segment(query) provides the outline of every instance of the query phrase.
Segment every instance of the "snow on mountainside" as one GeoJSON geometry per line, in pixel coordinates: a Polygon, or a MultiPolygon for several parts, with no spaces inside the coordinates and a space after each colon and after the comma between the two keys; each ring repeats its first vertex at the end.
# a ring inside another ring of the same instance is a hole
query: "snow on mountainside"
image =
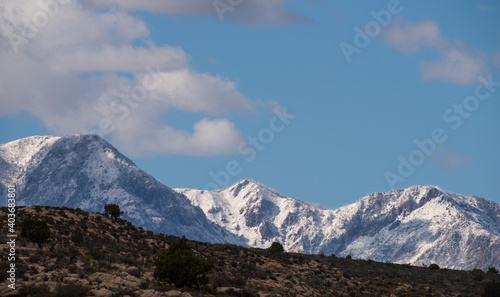
{"type": "Polygon", "coordinates": [[[148,230],[181,236],[185,235],[190,238],[202,241],[245,243],[222,228],[207,220],[202,210],[194,206],[182,195],[177,193],[137,167],[133,162],[124,156],[102,138],[94,135],[76,135],[64,137],[35,136],[0,145],[0,197],[1,205],[5,206],[7,199],[6,187],[13,183],[17,183],[17,205],[37,205],[77,207],[90,212],[103,212],[105,203],[117,203],[124,212],[124,218],[148,230]]]}
{"type": "Polygon", "coordinates": [[[211,191],[184,189],[172,189],[162,184],[143,171],[103,139],[93,135],[75,135],[62,137],[35,136],[0,145],[0,205],[6,206],[8,184],[17,183],[17,205],[39,205],[77,207],[92,212],[103,212],[104,203],[116,203],[125,211],[124,218],[148,230],[187,237],[198,241],[221,242],[267,248],[274,241],[280,241],[288,251],[344,255],[386,262],[409,263],[416,265],[435,263],[442,267],[461,269],[500,267],[500,206],[496,203],[476,196],[466,197],[431,186],[417,186],[385,193],[373,193],[350,205],[335,209],[329,209],[284,196],[260,184],[245,179],[226,189],[211,191]]]}
{"type": "Polygon", "coordinates": [[[458,269],[487,268],[491,266],[500,267],[500,206],[492,201],[477,197],[466,197],[445,191],[437,187],[427,186],[416,186],[387,193],[373,193],[353,204],[331,210],[295,199],[286,197],[260,184],[245,179],[223,190],[207,191],[184,189],[174,189],[190,199],[194,205],[201,207],[210,220],[233,233],[248,239],[248,245],[259,247],[267,247],[274,241],[280,241],[287,251],[344,255],[350,254],[354,257],[386,262],[409,263],[416,265],[436,263],[442,267],[458,269]]]}

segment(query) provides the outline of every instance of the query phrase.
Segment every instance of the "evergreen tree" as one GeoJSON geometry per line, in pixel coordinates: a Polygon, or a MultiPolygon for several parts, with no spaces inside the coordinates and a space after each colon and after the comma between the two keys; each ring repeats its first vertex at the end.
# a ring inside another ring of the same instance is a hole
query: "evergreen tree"
{"type": "Polygon", "coordinates": [[[284,248],[282,244],[278,242],[273,242],[271,246],[267,249],[272,253],[280,253],[284,252],[284,248]]]}
{"type": "Polygon", "coordinates": [[[106,217],[107,216],[110,216],[114,218],[116,220],[125,212],[121,211],[119,205],[115,204],[105,204],[104,208],[106,217]]]}

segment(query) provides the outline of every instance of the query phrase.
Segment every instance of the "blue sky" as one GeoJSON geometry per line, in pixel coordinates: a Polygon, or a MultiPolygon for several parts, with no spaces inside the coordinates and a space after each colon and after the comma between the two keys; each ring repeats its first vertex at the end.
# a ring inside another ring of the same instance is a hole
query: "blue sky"
{"type": "Polygon", "coordinates": [[[87,132],[99,133],[157,179],[171,187],[207,188],[224,187],[247,177],[287,195],[333,208],[351,203],[369,193],[416,185],[437,185],[449,191],[480,196],[500,202],[500,116],[500,5],[495,1],[428,1],[335,1],[235,0],[151,1],[113,0],[61,1],[44,8],[25,0],[7,2],[0,24],[0,45],[0,143],[34,135],[62,135],[87,132]]]}

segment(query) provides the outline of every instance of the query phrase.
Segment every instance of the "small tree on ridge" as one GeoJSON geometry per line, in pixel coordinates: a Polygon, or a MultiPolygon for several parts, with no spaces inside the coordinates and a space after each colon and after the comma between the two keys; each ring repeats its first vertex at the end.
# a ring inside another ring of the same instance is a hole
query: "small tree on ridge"
{"type": "Polygon", "coordinates": [[[104,208],[106,217],[107,216],[110,216],[114,218],[116,220],[122,215],[123,215],[124,212],[120,210],[120,207],[116,204],[105,204],[104,208]]]}

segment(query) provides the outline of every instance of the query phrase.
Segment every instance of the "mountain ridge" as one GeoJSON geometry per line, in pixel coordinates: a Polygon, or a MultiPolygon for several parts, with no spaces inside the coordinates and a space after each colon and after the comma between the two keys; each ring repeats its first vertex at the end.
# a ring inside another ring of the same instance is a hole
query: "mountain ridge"
{"type": "Polygon", "coordinates": [[[436,186],[414,186],[385,193],[376,192],[368,195],[354,203],[335,209],[326,208],[284,196],[271,189],[267,191],[264,185],[247,180],[243,180],[224,189],[209,192],[189,189],[175,189],[189,198],[193,204],[202,208],[209,219],[230,231],[248,239],[251,246],[264,247],[275,241],[283,243],[285,249],[296,252],[350,255],[360,258],[400,263],[423,264],[428,265],[432,262],[451,268],[486,268],[490,265],[499,265],[500,251],[500,207],[495,202],[473,196],[467,197],[444,190],[436,186]],[[453,237],[465,238],[454,243],[453,237]],[[248,193],[244,190],[248,188],[252,189],[248,193]],[[486,250],[481,252],[482,244],[486,250]],[[446,231],[447,227],[454,232],[446,231]],[[450,247],[447,251],[443,246],[450,247]]]}
{"type": "Polygon", "coordinates": [[[275,241],[281,242],[288,251],[301,253],[351,255],[356,258],[370,259],[384,262],[409,263],[416,265],[436,263],[443,267],[458,269],[500,267],[500,207],[497,203],[475,196],[465,196],[446,191],[436,186],[414,186],[385,193],[374,192],[351,204],[334,209],[328,209],[320,205],[289,197],[250,179],[244,179],[224,189],[209,191],[190,189],[173,189],[161,183],[139,168],[132,161],[103,139],[94,135],[73,135],[62,137],[35,136],[0,145],[0,199],[5,206],[7,184],[18,183],[18,205],[37,205],[78,207],[90,212],[102,212],[104,203],[117,203],[125,211],[124,218],[148,230],[191,238],[198,241],[220,242],[257,247],[266,247],[275,241]]]}
{"type": "MultiPolygon", "coordinates": [[[[97,135],[84,134],[61,137],[52,137],[46,138],[37,136],[23,139],[0,146],[0,172],[10,173],[11,177],[3,176],[0,182],[4,188],[11,183],[17,183],[17,205],[26,205],[66,206],[93,212],[102,212],[105,203],[118,203],[124,212],[124,218],[148,230],[178,235],[185,235],[200,241],[225,242],[229,240],[242,244],[244,242],[207,220],[202,210],[191,205],[187,198],[177,193],[137,167],[133,161],[123,155],[115,148],[97,135]],[[31,155],[31,158],[26,156],[23,160],[29,159],[33,162],[16,162],[19,152],[15,152],[19,146],[25,146],[20,151],[31,155]]],[[[4,190],[0,196],[4,198],[6,191],[4,190]]],[[[6,199],[1,200],[5,205],[6,199]]]]}

